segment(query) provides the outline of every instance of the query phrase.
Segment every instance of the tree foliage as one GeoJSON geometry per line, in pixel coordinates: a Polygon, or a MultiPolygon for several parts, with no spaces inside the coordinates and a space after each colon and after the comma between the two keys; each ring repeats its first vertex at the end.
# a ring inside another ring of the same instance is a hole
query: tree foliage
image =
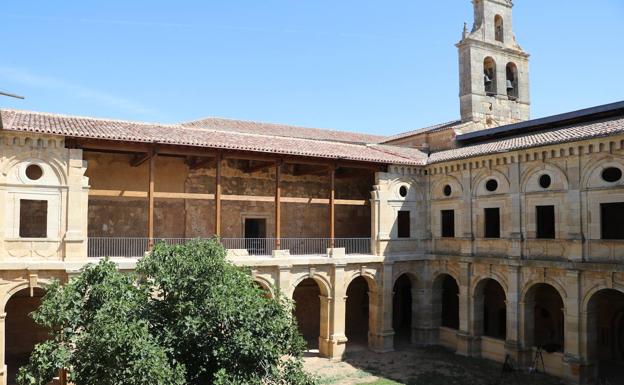
{"type": "Polygon", "coordinates": [[[315,381],[303,371],[301,361],[304,344],[292,316],[292,303],[282,295],[270,299],[256,286],[247,270],[235,266],[226,261],[224,250],[217,241],[194,241],[183,245],[171,246],[160,244],[138,263],[136,273],[124,274],[118,272],[114,263],[107,260],[86,267],[80,275],[65,285],[53,284],[44,296],[41,307],[32,315],[35,321],[51,330],[51,339],[35,348],[28,366],[20,369],[17,380],[20,385],[45,385],[56,373],[58,368],[68,368],[72,382],[78,385],[198,385],[203,384],[232,385],[237,384],[264,385],[277,384],[310,385],[315,381]]]}

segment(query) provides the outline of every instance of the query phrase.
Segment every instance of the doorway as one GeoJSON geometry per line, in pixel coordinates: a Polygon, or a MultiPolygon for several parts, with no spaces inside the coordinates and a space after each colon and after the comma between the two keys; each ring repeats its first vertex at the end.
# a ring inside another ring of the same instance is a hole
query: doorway
{"type": "Polygon", "coordinates": [[[268,243],[266,237],[266,218],[244,218],[244,229],[245,247],[250,255],[261,255],[268,254],[268,243]]]}

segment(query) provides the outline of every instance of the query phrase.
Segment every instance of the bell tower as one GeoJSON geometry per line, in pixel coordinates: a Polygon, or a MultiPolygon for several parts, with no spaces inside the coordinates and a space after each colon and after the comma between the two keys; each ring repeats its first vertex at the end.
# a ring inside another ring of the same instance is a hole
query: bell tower
{"type": "Polygon", "coordinates": [[[513,6],[512,0],[473,0],[474,12],[474,24],[470,32],[465,24],[461,42],[456,45],[459,52],[460,86],[460,101],[461,119],[463,123],[469,123],[464,131],[473,131],[528,120],[530,116],[529,75],[529,55],[517,44],[513,30],[512,10],[513,6]]]}

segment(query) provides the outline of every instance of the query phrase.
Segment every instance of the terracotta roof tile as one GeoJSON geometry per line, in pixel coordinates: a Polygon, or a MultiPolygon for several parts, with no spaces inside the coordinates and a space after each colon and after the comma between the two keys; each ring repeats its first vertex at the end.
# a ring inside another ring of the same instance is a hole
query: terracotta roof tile
{"type": "Polygon", "coordinates": [[[194,121],[182,123],[181,125],[187,127],[233,132],[268,135],[284,137],[345,142],[356,143],[375,143],[384,139],[383,136],[364,134],[351,132],[286,125],[279,124],[227,119],[211,117],[194,121]]]}
{"type": "Polygon", "coordinates": [[[489,142],[433,153],[428,160],[429,164],[472,157],[524,149],[529,148],[583,140],[624,133],[624,117],[620,116],[619,117],[604,119],[597,121],[580,123],[547,131],[537,132],[489,142]]]}
{"type": "Polygon", "coordinates": [[[387,164],[403,164],[416,165],[425,163],[426,154],[414,149],[409,149],[401,154],[395,154],[385,151],[379,146],[348,143],[336,141],[304,139],[263,134],[254,134],[223,130],[191,127],[177,124],[172,125],[145,123],[71,116],[16,110],[2,110],[1,115],[5,130],[31,132],[60,135],[70,137],[180,145],[291,155],[359,161],[387,164]]]}

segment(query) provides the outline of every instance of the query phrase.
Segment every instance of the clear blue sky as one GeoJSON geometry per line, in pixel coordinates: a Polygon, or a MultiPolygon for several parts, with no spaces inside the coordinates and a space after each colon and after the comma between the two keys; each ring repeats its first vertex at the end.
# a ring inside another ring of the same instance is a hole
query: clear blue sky
{"type": "MultiPolygon", "coordinates": [[[[384,134],[395,133],[455,119],[459,117],[457,53],[454,44],[459,40],[464,20],[472,24],[472,6],[470,0],[175,0],[56,0],[4,1],[0,10],[2,46],[0,58],[0,89],[26,95],[24,102],[0,97],[2,107],[135,120],[178,122],[206,116],[217,116],[384,134]]],[[[532,117],[539,117],[624,99],[624,1],[618,0],[516,0],[514,11],[515,34],[520,45],[531,54],[532,117]]]]}

